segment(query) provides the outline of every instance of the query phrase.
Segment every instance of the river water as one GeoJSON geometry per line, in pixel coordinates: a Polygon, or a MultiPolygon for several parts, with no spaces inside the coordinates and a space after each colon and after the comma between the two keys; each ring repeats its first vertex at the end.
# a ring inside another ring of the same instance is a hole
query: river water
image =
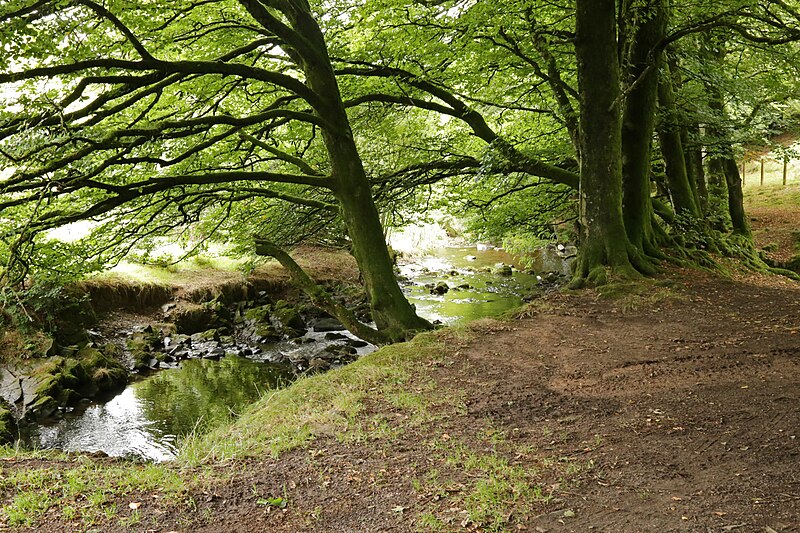
{"type": "MultiPolygon", "coordinates": [[[[25,440],[32,447],[71,451],[104,452],[112,456],[122,456],[155,461],[169,460],[175,456],[181,438],[235,416],[243,408],[270,390],[284,386],[296,377],[291,366],[265,362],[270,350],[302,349],[293,344],[279,343],[265,348],[259,359],[226,355],[221,360],[195,359],[183,361],[179,368],[164,370],[131,384],[120,394],[105,403],[95,403],[69,413],[53,424],[29,427],[25,440]]],[[[520,305],[523,297],[538,290],[536,277],[516,270],[511,276],[501,276],[484,271],[501,262],[512,265],[512,257],[500,250],[478,250],[474,247],[441,248],[430,255],[400,264],[404,291],[422,317],[448,325],[503,313],[520,305]],[[431,293],[430,285],[445,281],[450,289],[444,294],[431,293]]],[[[358,350],[363,354],[375,349],[371,346],[358,350]]],[[[308,333],[318,341],[322,341],[320,334],[308,333]]]]}

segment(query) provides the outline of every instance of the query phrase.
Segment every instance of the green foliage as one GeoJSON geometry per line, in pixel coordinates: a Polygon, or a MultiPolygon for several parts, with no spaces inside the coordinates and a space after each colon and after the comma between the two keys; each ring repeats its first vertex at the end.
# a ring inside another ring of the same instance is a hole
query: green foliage
{"type": "Polygon", "coordinates": [[[576,208],[573,191],[566,187],[517,175],[513,176],[497,175],[448,183],[447,209],[454,215],[464,218],[465,233],[475,240],[506,244],[523,249],[529,246],[536,246],[538,242],[558,240],[565,241],[573,240],[572,223],[576,216],[576,208]]]}
{"type": "Polygon", "coordinates": [[[61,285],[48,282],[41,282],[21,290],[15,290],[8,286],[0,288],[0,308],[3,312],[0,316],[3,320],[2,325],[20,330],[24,333],[29,334],[39,330],[43,330],[55,336],[70,336],[77,330],[92,323],[95,318],[86,294],[81,294],[68,289],[61,285]]]}

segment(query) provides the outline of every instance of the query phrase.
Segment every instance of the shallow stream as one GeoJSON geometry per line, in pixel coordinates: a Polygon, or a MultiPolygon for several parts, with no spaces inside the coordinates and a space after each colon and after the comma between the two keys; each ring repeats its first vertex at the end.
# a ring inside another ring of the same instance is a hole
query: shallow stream
{"type": "MultiPolygon", "coordinates": [[[[178,368],[166,369],[130,384],[124,391],[105,403],[93,403],[69,413],[54,423],[29,427],[25,439],[29,446],[70,451],[103,452],[112,456],[123,456],[158,461],[169,460],[175,456],[179,439],[233,416],[269,390],[284,386],[297,377],[290,365],[269,363],[270,355],[279,351],[284,355],[313,344],[316,350],[326,342],[323,334],[309,332],[302,343],[283,342],[262,346],[259,355],[247,357],[228,355],[219,360],[195,359],[182,361],[178,368]]],[[[498,263],[513,264],[513,257],[500,250],[478,250],[474,247],[441,248],[430,255],[400,264],[401,275],[405,278],[403,288],[421,316],[447,325],[499,314],[519,306],[525,296],[537,292],[537,276],[515,270],[511,276],[502,276],[486,271],[498,263]],[[443,294],[431,293],[431,286],[445,282],[450,290],[443,294]]],[[[373,350],[372,345],[357,350],[360,356],[373,350]]]]}

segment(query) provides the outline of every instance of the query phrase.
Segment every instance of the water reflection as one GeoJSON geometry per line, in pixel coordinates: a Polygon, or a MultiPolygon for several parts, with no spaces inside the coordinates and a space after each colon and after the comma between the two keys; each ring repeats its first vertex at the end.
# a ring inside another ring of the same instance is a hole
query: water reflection
{"type": "Polygon", "coordinates": [[[438,248],[434,256],[417,259],[400,266],[401,274],[413,281],[405,290],[410,301],[415,304],[419,314],[430,320],[437,320],[449,325],[465,322],[479,318],[499,315],[521,305],[523,296],[536,291],[537,281],[536,276],[515,270],[512,276],[505,277],[481,271],[498,263],[515,264],[512,256],[500,249],[478,251],[474,248],[438,248]],[[432,294],[424,285],[443,281],[448,284],[450,290],[444,294],[432,294]]]}
{"type": "Polygon", "coordinates": [[[254,361],[241,357],[229,356],[217,361],[197,359],[184,361],[179,369],[164,371],[129,386],[121,394],[104,404],[91,405],[82,413],[71,414],[51,426],[32,427],[28,440],[36,447],[61,449],[67,451],[102,451],[112,456],[122,456],[161,461],[174,458],[176,436],[183,436],[223,421],[257,399],[267,390],[282,386],[293,378],[293,374],[289,367],[254,361]]]}
{"type": "Polygon", "coordinates": [[[164,422],[148,418],[144,413],[143,402],[137,395],[137,384],[127,388],[120,394],[105,404],[89,406],[85,412],[72,416],[68,415],[53,426],[42,425],[31,428],[28,438],[36,447],[69,451],[104,452],[113,456],[128,456],[163,461],[171,458],[175,455],[174,436],[166,431],[164,422]]]}

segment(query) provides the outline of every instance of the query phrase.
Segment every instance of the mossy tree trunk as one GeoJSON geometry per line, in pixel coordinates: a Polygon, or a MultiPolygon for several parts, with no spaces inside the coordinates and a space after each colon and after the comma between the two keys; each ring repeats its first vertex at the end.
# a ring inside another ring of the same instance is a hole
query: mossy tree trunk
{"type": "Polygon", "coordinates": [[[700,213],[689,178],[681,134],[681,125],[676,106],[673,84],[669,66],[664,63],[658,86],[658,99],[661,112],[661,118],[657,128],[659,141],[666,168],[666,172],[670,195],[676,214],[685,215],[698,220],[700,213]]]}
{"type": "Polygon", "coordinates": [[[287,52],[304,72],[307,85],[318,98],[314,111],[325,122],[321,130],[331,169],[330,187],[338,202],[341,214],[352,244],[352,253],[356,260],[368,295],[374,320],[381,334],[392,341],[406,340],[416,332],[433,327],[428,321],[418,316],[403,294],[395,277],[378,212],[373,199],[369,182],[356,146],[323,35],[306,2],[301,1],[280,3],[280,9],[289,21],[290,28],[273,19],[260,1],[240,0],[269,30],[283,32],[288,43],[287,52]]]}
{"type": "Polygon", "coordinates": [[[632,278],[640,275],[630,260],[638,251],[628,238],[623,218],[622,203],[622,157],[620,69],[616,35],[616,13],[614,0],[578,0],[576,6],[576,35],[575,42],[580,100],[580,115],[579,134],[581,149],[580,215],[581,233],[580,251],[573,286],[585,284],[601,284],[607,281],[607,266],[614,276],[632,278]]]}
{"type": "Polygon", "coordinates": [[[708,209],[708,191],[703,163],[703,159],[702,146],[700,142],[701,131],[697,122],[693,122],[686,127],[682,129],[682,141],[690,185],[695,195],[695,201],[701,214],[707,213],[708,209]]]}
{"type": "Polygon", "coordinates": [[[743,202],[743,197],[742,182],[737,163],[732,154],[732,150],[729,149],[727,154],[721,157],[721,163],[728,191],[728,209],[730,216],[734,234],[740,235],[751,239],[751,232],[748,224],[743,202]]]}
{"type": "Polygon", "coordinates": [[[639,17],[642,21],[636,30],[628,56],[627,83],[629,89],[623,114],[622,137],[623,216],[628,237],[633,245],[645,252],[649,256],[659,258],[663,256],[658,248],[653,223],[653,209],[651,199],[651,182],[650,177],[652,142],[656,115],[658,80],[662,54],[658,45],[665,35],[667,12],[664,0],[652,0],[640,8],[639,17]]]}

